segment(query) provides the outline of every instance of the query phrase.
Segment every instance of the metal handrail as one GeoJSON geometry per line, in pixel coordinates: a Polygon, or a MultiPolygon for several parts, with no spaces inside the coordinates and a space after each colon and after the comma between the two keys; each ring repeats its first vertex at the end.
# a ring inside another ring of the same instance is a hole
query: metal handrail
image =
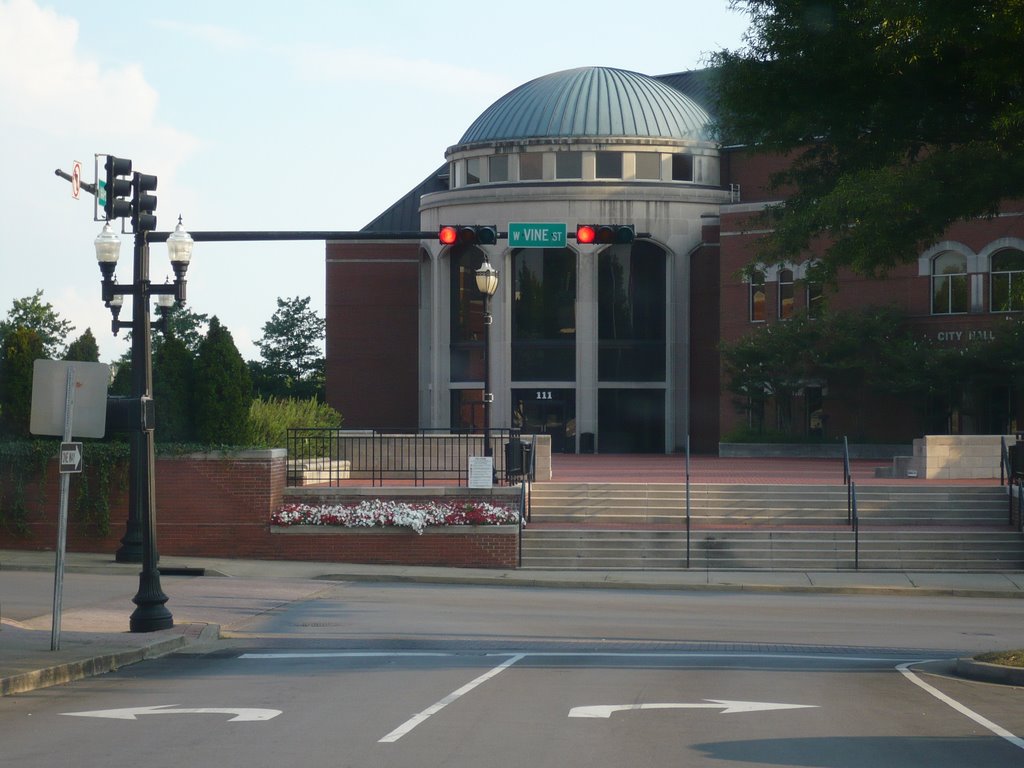
{"type": "Polygon", "coordinates": [[[848,441],[846,436],[843,437],[843,481],[847,488],[847,502],[848,514],[847,525],[853,525],[853,511],[855,504],[855,500],[853,497],[853,490],[854,484],[852,480],[852,474],[850,466],[850,462],[848,441]]]}
{"type": "Polygon", "coordinates": [[[1009,463],[1009,456],[1008,449],[1004,435],[1000,435],[1001,448],[1000,465],[1000,486],[1012,484],[1011,473],[1009,463]]]}
{"type": "Polygon", "coordinates": [[[690,475],[690,437],[687,433],[685,445],[685,484],[686,536],[686,567],[690,569],[691,559],[691,526],[690,475]]]}
{"type": "Polygon", "coordinates": [[[859,515],[857,507],[855,484],[851,479],[850,486],[850,493],[852,501],[851,506],[851,514],[852,528],[854,536],[854,562],[855,570],[859,570],[859,515]]]}

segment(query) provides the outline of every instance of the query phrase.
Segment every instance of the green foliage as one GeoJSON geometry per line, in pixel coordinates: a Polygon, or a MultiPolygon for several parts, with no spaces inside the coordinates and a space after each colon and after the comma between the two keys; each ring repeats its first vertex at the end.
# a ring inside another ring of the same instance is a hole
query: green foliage
{"type": "Polygon", "coordinates": [[[53,439],[26,441],[0,442],[0,524],[21,535],[28,534],[28,510],[25,487],[30,483],[35,483],[38,495],[34,502],[38,507],[45,504],[45,487],[47,464],[56,455],[59,443],[53,439]]]}
{"type": "Polygon", "coordinates": [[[711,62],[718,68],[716,133],[721,140],[760,152],[782,153],[794,163],[773,180],[787,200],[766,213],[771,233],[763,239],[759,258],[770,264],[799,258],[822,236],[829,242],[815,277],[832,280],[844,265],[867,275],[883,274],[897,264],[913,260],[955,221],[996,214],[1002,201],[1024,195],[1024,108],[1020,98],[1024,77],[1017,53],[1024,38],[1024,0],[978,0],[956,3],[923,3],[918,0],[865,0],[822,3],[809,0],[738,0],[753,19],[744,51],[716,53],[711,62]]]}
{"type": "Polygon", "coordinates": [[[24,328],[35,332],[41,341],[43,353],[39,356],[48,359],[60,359],[66,336],[75,329],[73,325],[60,317],[51,304],[42,302],[43,291],[38,289],[33,296],[14,300],[6,320],[0,322],[0,343],[17,328],[24,328]]]}
{"type": "Polygon", "coordinates": [[[43,341],[37,332],[23,326],[18,326],[5,335],[0,352],[0,434],[17,437],[27,437],[29,434],[34,360],[45,357],[43,341]]]}
{"type": "Polygon", "coordinates": [[[187,442],[195,439],[196,429],[194,416],[195,412],[193,397],[195,360],[185,343],[169,332],[159,347],[153,351],[153,395],[157,410],[157,426],[154,437],[159,442],[187,442]]]}
{"type": "Polygon", "coordinates": [[[248,415],[252,397],[252,385],[248,367],[237,349],[229,332],[215,316],[211,318],[207,335],[200,344],[195,363],[194,396],[197,438],[203,443],[239,445],[244,443],[248,435],[248,415]]]}
{"type": "Polygon", "coordinates": [[[271,318],[263,327],[264,337],[256,343],[260,350],[262,359],[251,364],[254,383],[260,395],[267,396],[304,398],[315,397],[323,398],[325,364],[322,345],[325,335],[325,320],[309,307],[311,299],[297,297],[290,299],[277,299],[277,309],[271,318]]]}
{"type": "Polygon", "coordinates": [[[64,355],[64,360],[70,361],[99,362],[99,350],[97,342],[89,327],[84,333],[69,345],[64,355]]]}
{"type": "Polygon", "coordinates": [[[83,447],[84,456],[82,473],[71,481],[78,486],[74,511],[75,517],[85,526],[85,530],[98,536],[106,536],[110,530],[110,499],[115,487],[121,490],[127,487],[130,449],[127,443],[118,441],[104,442],[88,441],[83,447]]]}
{"type": "Polygon", "coordinates": [[[331,407],[312,398],[304,400],[292,398],[279,399],[271,397],[266,399],[260,398],[254,399],[249,410],[250,444],[260,447],[284,447],[286,443],[286,436],[288,428],[313,428],[318,427],[335,428],[341,426],[343,419],[341,414],[331,407]]]}

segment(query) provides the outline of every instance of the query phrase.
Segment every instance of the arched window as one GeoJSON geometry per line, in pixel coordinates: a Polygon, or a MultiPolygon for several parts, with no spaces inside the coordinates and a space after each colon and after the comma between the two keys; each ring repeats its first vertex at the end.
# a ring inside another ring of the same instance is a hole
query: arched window
{"type": "Polygon", "coordinates": [[[1024,252],[1016,249],[1006,249],[993,254],[991,261],[990,310],[996,312],[1011,312],[1024,310],[1024,252]]]}
{"type": "Polygon", "coordinates": [[[794,274],[792,270],[788,269],[781,269],[778,274],[778,315],[780,319],[788,319],[792,317],[794,313],[794,274]]]}
{"type": "Polygon", "coordinates": [[[969,311],[969,289],[966,259],[964,255],[954,251],[947,251],[936,256],[932,262],[932,314],[950,314],[965,313],[969,311]]]}
{"type": "Polygon", "coordinates": [[[750,274],[749,281],[749,312],[751,322],[762,322],[766,321],[765,305],[766,301],[765,276],[763,272],[756,270],[750,274]]]}

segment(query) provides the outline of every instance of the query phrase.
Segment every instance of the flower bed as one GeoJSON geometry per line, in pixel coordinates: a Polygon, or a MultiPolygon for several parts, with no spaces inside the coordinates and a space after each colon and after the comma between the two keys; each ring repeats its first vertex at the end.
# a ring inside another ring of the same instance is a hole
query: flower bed
{"type": "Polygon", "coordinates": [[[372,527],[407,527],[421,534],[429,526],[488,525],[506,525],[519,523],[519,513],[515,509],[479,501],[426,502],[414,503],[372,499],[353,504],[330,505],[284,504],[271,516],[271,525],[283,527],[301,525],[324,526],[337,526],[353,528],[372,527]]]}

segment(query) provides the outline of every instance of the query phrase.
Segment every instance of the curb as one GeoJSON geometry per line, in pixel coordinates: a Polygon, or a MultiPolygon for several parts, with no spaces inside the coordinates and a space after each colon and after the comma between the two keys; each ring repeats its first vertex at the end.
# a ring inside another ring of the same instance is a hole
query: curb
{"type": "Polygon", "coordinates": [[[67,683],[107,673],[145,660],[157,658],[192,644],[220,639],[220,626],[215,624],[184,624],[182,635],[160,640],[148,645],[58,664],[35,671],[27,672],[0,679],[0,696],[16,694],[67,683]]]}
{"type": "Polygon", "coordinates": [[[977,681],[1016,686],[1024,686],[1024,668],[1001,665],[978,661],[972,658],[957,658],[955,668],[955,672],[958,676],[977,681]]]}

